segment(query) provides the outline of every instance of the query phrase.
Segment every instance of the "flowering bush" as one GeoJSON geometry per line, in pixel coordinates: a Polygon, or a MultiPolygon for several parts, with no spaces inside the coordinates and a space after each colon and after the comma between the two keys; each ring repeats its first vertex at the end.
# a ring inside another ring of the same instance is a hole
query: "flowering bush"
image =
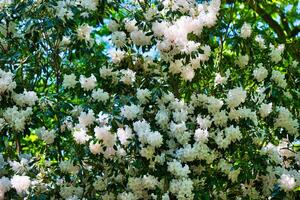
{"type": "Polygon", "coordinates": [[[112,1],[82,0],[38,1],[0,1],[0,103],[0,199],[115,199],[124,200],[147,199],[267,199],[298,198],[300,189],[299,116],[299,65],[297,59],[290,51],[285,51],[285,44],[264,40],[265,32],[240,19],[232,20],[233,6],[217,0],[201,2],[195,0],[133,1],[112,1]]]}

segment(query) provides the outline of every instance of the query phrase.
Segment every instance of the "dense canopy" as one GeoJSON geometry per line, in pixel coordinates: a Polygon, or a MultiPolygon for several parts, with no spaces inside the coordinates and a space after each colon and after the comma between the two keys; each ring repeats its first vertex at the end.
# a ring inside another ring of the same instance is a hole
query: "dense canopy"
{"type": "Polygon", "coordinates": [[[299,136],[300,102],[300,3],[296,0],[247,0],[243,1],[221,0],[49,0],[0,0],[0,199],[60,199],[75,200],[80,199],[127,200],[150,199],[160,200],[211,199],[300,199],[300,140],[299,136]]]}

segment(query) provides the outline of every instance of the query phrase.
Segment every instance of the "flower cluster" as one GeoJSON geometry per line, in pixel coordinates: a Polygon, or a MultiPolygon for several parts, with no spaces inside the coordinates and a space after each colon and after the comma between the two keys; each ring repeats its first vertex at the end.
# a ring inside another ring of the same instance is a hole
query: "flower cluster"
{"type": "MultiPolygon", "coordinates": [[[[0,199],[36,199],[40,198],[75,200],[79,199],[130,200],[149,199],[178,200],[208,199],[259,199],[293,197],[300,186],[299,115],[297,108],[300,92],[291,69],[295,69],[299,63],[285,54],[285,45],[269,44],[249,22],[242,22],[237,32],[231,23],[225,29],[220,9],[225,9],[220,0],[199,3],[195,0],[125,1],[116,8],[115,1],[78,0],[74,1],[67,0],[55,1],[44,2],[33,1],[30,8],[7,16],[7,20],[0,21],[0,28],[5,25],[0,34],[0,50],[10,55],[11,59],[4,57],[6,70],[0,69],[0,129],[1,133],[0,148],[0,199]],[[19,17],[31,13],[33,17],[35,10],[37,18],[30,19],[19,17]],[[230,32],[226,36],[228,42],[223,40],[224,29],[230,32]],[[43,11],[40,17],[39,9],[43,11]],[[98,20],[103,15],[105,19],[98,20]]],[[[10,12],[15,5],[19,9],[19,4],[6,1],[0,3],[0,11],[10,12]]],[[[20,1],[20,8],[27,5],[20,1]]]]}

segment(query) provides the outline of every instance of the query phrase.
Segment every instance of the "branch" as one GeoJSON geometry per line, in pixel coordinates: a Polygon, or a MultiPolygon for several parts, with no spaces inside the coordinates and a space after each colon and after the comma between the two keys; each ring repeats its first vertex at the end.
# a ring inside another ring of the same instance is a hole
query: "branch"
{"type": "Polygon", "coordinates": [[[289,35],[291,30],[290,31],[290,27],[289,25],[285,14],[282,9],[279,8],[276,4],[268,2],[264,2],[267,3],[262,5],[263,9],[264,8],[267,6],[269,6],[270,7],[272,11],[276,11],[277,13],[280,17],[281,25],[283,25],[283,29],[285,29],[282,31],[285,31],[286,35],[289,35]]]}
{"type": "Polygon", "coordinates": [[[291,32],[289,25],[287,21],[287,19],[284,13],[282,12],[281,11],[279,15],[280,15],[281,22],[283,25],[285,29],[287,34],[290,35],[290,30],[291,32]]]}
{"type": "Polygon", "coordinates": [[[248,0],[250,1],[247,1],[249,5],[255,12],[261,16],[263,20],[267,22],[269,25],[276,33],[280,38],[280,39],[284,41],[286,40],[286,36],[282,28],[267,12],[263,9],[253,0],[248,0]]]}
{"type": "Polygon", "coordinates": [[[290,37],[294,37],[298,35],[300,31],[300,26],[297,27],[296,26],[293,30],[292,29],[290,33],[290,37]]]}

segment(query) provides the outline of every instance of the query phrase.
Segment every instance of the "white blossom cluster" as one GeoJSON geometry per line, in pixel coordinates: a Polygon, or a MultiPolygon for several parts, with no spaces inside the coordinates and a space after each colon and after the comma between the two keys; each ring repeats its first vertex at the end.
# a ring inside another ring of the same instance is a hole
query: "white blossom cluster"
{"type": "Polygon", "coordinates": [[[31,107],[28,107],[24,110],[19,108],[15,106],[14,106],[10,108],[7,108],[3,114],[4,119],[11,125],[11,127],[18,131],[20,131],[24,129],[26,124],[26,121],[28,121],[33,112],[31,107]]]}
{"type": "Polygon", "coordinates": [[[26,176],[15,175],[10,179],[6,177],[5,176],[0,178],[0,198],[1,200],[4,199],[5,195],[5,193],[9,191],[12,187],[13,188],[15,189],[17,193],[21,193],[26,192],[29,187],[30,187],[31,183],[30,177],[26,176]]]}
{"type": "MultiPolygon", "coordinates": [[[[291,82],[290,69],[284,67],[284,45],[275,46],[266,42],[262,36],[258,35],[250,23],[244,22],[238,33],[239,40],[253,43],[263,54],[258,56],[233,49],[230,44],[223,53],[213,41],[201,39],[217,22],[222,1],[216,0],[201,3],[195,0],[133,1],[125,2],[130,6],[122,8],[126,11],[125,16],[115,16],[99,27],[94,22],[88,23],[88,19],[98,16],[103,2],[114,5],[115,1],[77,0],[64,0],[56,2],[45,11],[53,16],[62,29],[56,43],[43,45],[48,41],[41,42],[39,48],[58,48],[47,52],[60,51],[53,63],[54,74],[47,80],[28,80],[36,84],[34,89],[23,85],[16,84],[17,72],[0,70],[0,129],[2,136],[0,151],[0,200],[15,197],[29,199],[43,194],[52,199],[63,199],[72,200],[100,198],[109,200],[170,199],[188,200],[200,199],[206,195],[211,199],[231,199],[234,194],[237,199],[271,199],[274,189],[293,195],[293,191],[300,187],[300,173],[297,169],[300,164],[299,141],[299,113],[292,102],[299,100],[300,92],[291,82]],[[101,28],[109,32],[107,49],[103,50],[105,62],[96,64],[98,48],[103,47],[101,28]],[[222,60],[222,52],[230,61],[230,66],[222,60]],[[24,154],[20,151],[33,153],[36,155],[24,154]],[[11,154],[12,148],[16,149],[15,155],[11,154]]],[[[49,29],[41,37],[54,34],[54,30],[49,29]]],[[[11,1],[0,2],[0,9],[11,1]]],[[[24,32],[32,33],[33,25],[24,32]]],[[[292,65],[295,69],[298,64],[295,60],[292,65]]],[[[40,0],[33,4],[38,7],[40,0]]]]}
{"type": "Polygon", "coordinates": [[[253,71],[253,75],[256,80],[260,82],[267,78],[268,74],[268,73],[267,69],[263,67],[261,63],[259,65],[258,63],[258,68],[257,68],[253,71]]]}
{"type": "Polygon", "coordinates": [[[33,91],[26,91],[26,90],[21,94],[13,94],[12,97],[17,105],[23,107],[27,105],[28,106],[34,106],[36,101],[38,100],[37,94],[33,91]]]}
{"type": "Polygon", "coordinates": [[[245,39],[249,37],[250,37],[251,33],[251,25],[245,22],[241,28],[241,37],[245,39]]]}
{"type": "Polygon", "coordinates": [[[0,70],[0,95],[1,95],[7,91],[14,91],[12,90],[16,88],[16,82],[13,80],[14,74],[10,72],[6,72],[1,69],[0,70]]]}
{"type": "Polygon", "coordinates": [[[56,137],[54,128],[53,130],[46,130],[46,128],[44,127],[42,127],[38,129],[37,128],[36,133],[39,137],[40,138],[47,144],[52,144],[54,141],[56,137]]]}
{"type": "Polygon", "coordinates": [[[296,134],[300,132],[298,132],[299,124],[297,119],[293,119],[293,117],[289,110],[284,107],[279,107],[278,110],[279,111],[277,119],[276,118],[274,126],[276,127],[280,127],[284,128],[291,134],[296,134]]]}

